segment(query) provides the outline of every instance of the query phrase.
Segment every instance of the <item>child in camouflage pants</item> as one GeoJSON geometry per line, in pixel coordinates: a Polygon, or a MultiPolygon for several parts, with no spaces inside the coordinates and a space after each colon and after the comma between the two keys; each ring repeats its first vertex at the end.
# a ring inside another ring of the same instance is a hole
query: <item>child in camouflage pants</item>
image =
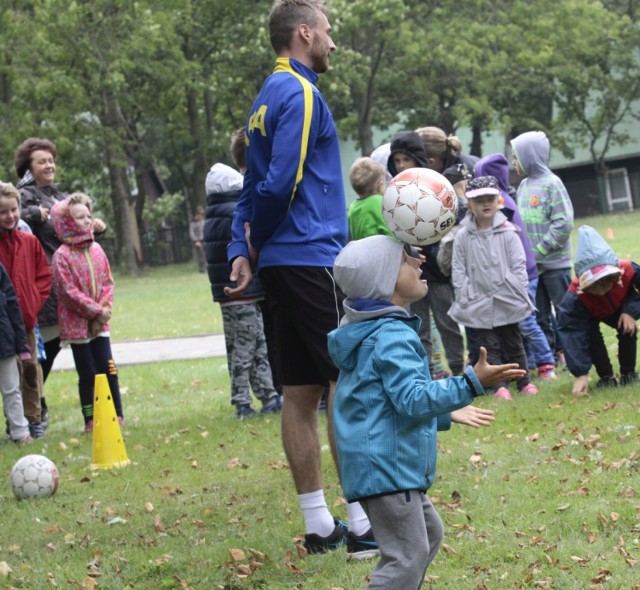
{"type": "MultiPolygon", "coordinates": [[[[257,399],[262,402],[261,414],[277,412],[281,409],[281,398],[274,386],[271,366],[269,360],[263,320],[260,304],[264,299],[264,290],[256,277],[251,286],[243,295],[231,297],[225,294],[224,288],[232,285],[229,281],[230,270],[227,260],[227,245],[231,240],[231,224],[234,210],[242,188],[243,176],[236,170],[219,162],[212,166],[206,180],[207,203],[204,228],[204,249],[207,261],[207,267],[213,298],[221,307],[229,373],[231,384],[231,402],[236,408],[236,418],[242,419],[254,416],[258,413],[251,407],[250,387],[257,399]]],[[[244,170],[244,128],[232,137],[231,150],[234,161],[240,170],[244,170]]]]}

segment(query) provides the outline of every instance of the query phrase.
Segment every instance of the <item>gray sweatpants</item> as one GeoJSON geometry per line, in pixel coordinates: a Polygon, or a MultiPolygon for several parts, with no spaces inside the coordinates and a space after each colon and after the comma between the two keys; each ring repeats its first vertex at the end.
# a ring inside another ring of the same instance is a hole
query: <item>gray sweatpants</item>
{"type": "Polygon", "coordinates": [[[11,356],[6,358],[0,359],[0,390],[2,394],[4,413],[8,423],[10,436],[13,441],[19,440],[25,437],[29,434],[28,422],[24,414],[22,395],[20,388],[20,374],[18,366],[18,361],[16,356],[11,356]]]}
{"type": "Polygon", "coordinates": [[[409,491],[367,499],[360,502],[370,521],[373,533],[380,549],[381,557],[373,573],[367,590],[418,590],[424,579],[427,568],[436,555],[443,540],[444,528],[441,519],[426,494],[418,491],[409,491]]]}

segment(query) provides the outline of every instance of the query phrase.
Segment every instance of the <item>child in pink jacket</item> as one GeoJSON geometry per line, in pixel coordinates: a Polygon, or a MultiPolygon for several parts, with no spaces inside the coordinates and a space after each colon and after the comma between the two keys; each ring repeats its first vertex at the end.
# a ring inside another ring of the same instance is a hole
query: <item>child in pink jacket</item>
{"type": "Polygon", "coordinates": [[[109,321],[112,309],[114,285],[107,256],[99,244],[94,241],[90,197],[81,193],[73,193],[66,199],[55,204],[50,213],[55,231],[62,244],[54,254],[52,264],[53,280],[58,297],[58,314],[62,345],[70,344],[79,380],[79,393],[86,434],[93,431],[93,408],[95,374],[106,374],[120,425],[124,423],[117,371],[110,345],[109,321]]]}

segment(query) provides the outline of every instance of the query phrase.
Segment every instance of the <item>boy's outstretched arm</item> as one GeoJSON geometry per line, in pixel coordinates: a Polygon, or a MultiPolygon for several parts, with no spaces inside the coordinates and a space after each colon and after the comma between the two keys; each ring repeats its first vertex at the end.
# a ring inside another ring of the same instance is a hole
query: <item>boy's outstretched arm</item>
{"type": "Polygon", "coordinates": [[[470,405],[451,412],[451,418],[452,422],[467,425],[476,428],[480,426],[490,426],[495,420],[495,412],[492,410],[476,407],[472,405],[470,405]]]}
{"type": "Polygon", "coordinates": [[[497,384],[507,380],[517,379],[525,376],[525,370],[520,369],[517,363],[504,364],[500,365],[491,365],[487,363],[487,353],[486,348],[480,347],[479,359],[474,368],[477,377],[481,384],[485,387],[497,384]]]}

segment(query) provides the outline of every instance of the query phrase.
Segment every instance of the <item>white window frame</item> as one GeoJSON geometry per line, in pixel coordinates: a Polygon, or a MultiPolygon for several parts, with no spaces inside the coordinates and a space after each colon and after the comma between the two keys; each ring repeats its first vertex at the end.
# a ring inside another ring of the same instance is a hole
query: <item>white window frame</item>
{"type": "Polygon", "coordinates": [[[626,168],[618,168],[614,169],[610,169],[606,172],[605,179],[606,196],[608,207],[609,212],[632,211],[633,209],[633,203],[629,180],[628,173],[626,168]],[[623,177],[623,184],[626,195],[615,197],[612,193],[610,179],[611,176],[621,176],[623,177]],[[622,203],[623,207],[619,207],[622,203]]]}

